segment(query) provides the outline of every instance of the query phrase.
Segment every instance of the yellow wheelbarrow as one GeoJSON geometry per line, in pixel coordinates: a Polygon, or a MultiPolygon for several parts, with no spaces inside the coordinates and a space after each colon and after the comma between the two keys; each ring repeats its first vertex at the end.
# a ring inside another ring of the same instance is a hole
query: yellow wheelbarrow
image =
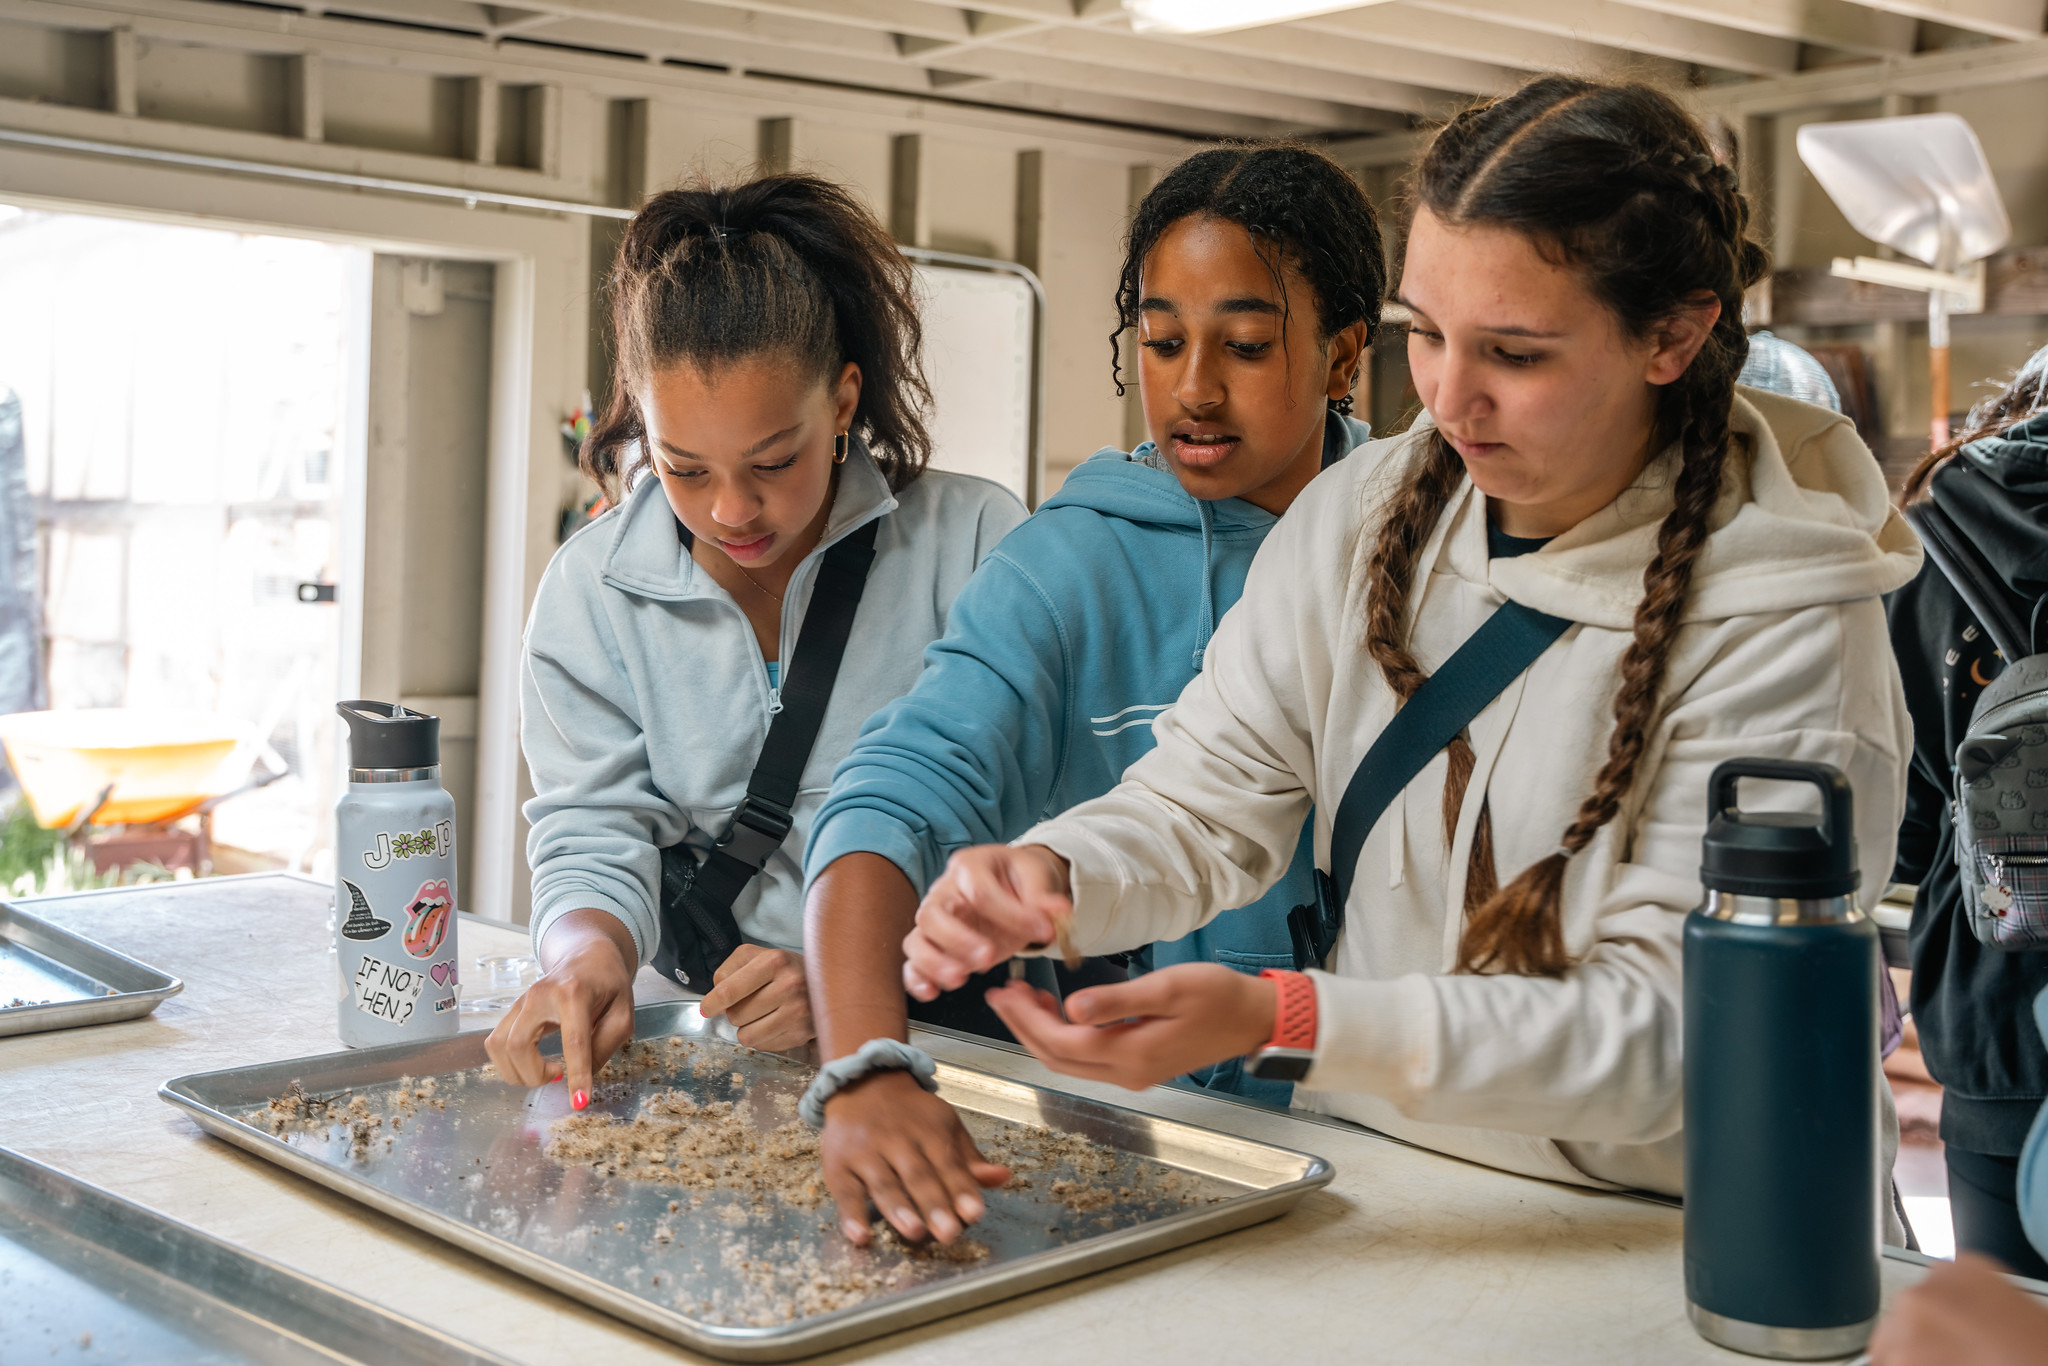
{"type": "Polygon", "coordinates": [[[130,827],[119,835],[87,837],[87,853],[101,870],[143,860],[189,866],[202,874],[210,860],[210,814],[221,802],[281,779],[289,769],[247,722],[202,711],[115,708],[19,713],[0,717],[0,743],[40,826],[80,833],[87,827],[130,827]],[[171,829],[172,823],[197,813],[199,832],[171,829]]]}

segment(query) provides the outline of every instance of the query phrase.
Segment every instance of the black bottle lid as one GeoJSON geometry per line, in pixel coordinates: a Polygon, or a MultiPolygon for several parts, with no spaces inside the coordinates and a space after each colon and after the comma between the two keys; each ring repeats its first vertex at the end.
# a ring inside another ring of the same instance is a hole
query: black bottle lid
{"type": "Polygon", "coordinates": [[[348,723],[350,734],[350,768],[370,770],[403,770],[437,766],[440,762],[438,750],[439,718],[390,703],[367,700],[339,701],[336,712],[348,723]]]}
{"type": "Polygon", "coordinates": [[[1719,764],[1710,778],[1709,826],[1703,842],[1701,877],[1706,889],[1731,894],[1805,900],[1820,900],[1855,894],[1861,881],[1853,824],[1853,795],[1846,777],[1832,765],[1745,757],[1719,764]],[[1821,816],[1790,812],[1743,812],[1738,805],[1738,780],[1742,777],[1807,783],[1820,790],[1823,810],[1821,816]]]}

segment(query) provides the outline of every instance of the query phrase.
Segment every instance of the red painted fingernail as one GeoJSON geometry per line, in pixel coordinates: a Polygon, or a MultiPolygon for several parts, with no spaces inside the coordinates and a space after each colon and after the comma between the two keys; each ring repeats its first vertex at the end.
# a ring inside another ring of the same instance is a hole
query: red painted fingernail
{"type": "Polygon", "coordinates": [[[572,1094],[572,1104],[573,1108],[580,1111],[586,1108],[589,1102],[589,1097],[586,1091],[578,1090],[572,1094]]]}

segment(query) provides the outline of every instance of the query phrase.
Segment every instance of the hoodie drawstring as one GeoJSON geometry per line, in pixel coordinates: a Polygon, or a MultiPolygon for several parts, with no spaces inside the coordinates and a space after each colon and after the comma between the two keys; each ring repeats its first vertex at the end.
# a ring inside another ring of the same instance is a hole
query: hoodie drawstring
{"type": "Polygon", "coordinates": [[[1213,598],[1213,566],[1212,562],[1213,536],[1212,512],[1208,502],[1197,499],[1197,504],[1202,530],[1203,550],[1201,631],[1192,658],[1192,667],[1199,672],[1204,666],[1206,648],[1214,633],[1215,621],[1213,598]]]}

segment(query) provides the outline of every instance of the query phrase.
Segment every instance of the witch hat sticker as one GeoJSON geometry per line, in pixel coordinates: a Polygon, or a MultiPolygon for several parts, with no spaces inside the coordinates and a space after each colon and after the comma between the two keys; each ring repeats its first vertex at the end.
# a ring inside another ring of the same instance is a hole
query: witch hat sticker
{"type": "Polygon", "coordinates": [[[392,930],[391,922],[375,916],[367,899],[359,886],[343,878],[341,883],[348,891],[351,903],[349,913],[341,928],[341,934],[350,940],[366,941],[378,939],[392,930]]]}

